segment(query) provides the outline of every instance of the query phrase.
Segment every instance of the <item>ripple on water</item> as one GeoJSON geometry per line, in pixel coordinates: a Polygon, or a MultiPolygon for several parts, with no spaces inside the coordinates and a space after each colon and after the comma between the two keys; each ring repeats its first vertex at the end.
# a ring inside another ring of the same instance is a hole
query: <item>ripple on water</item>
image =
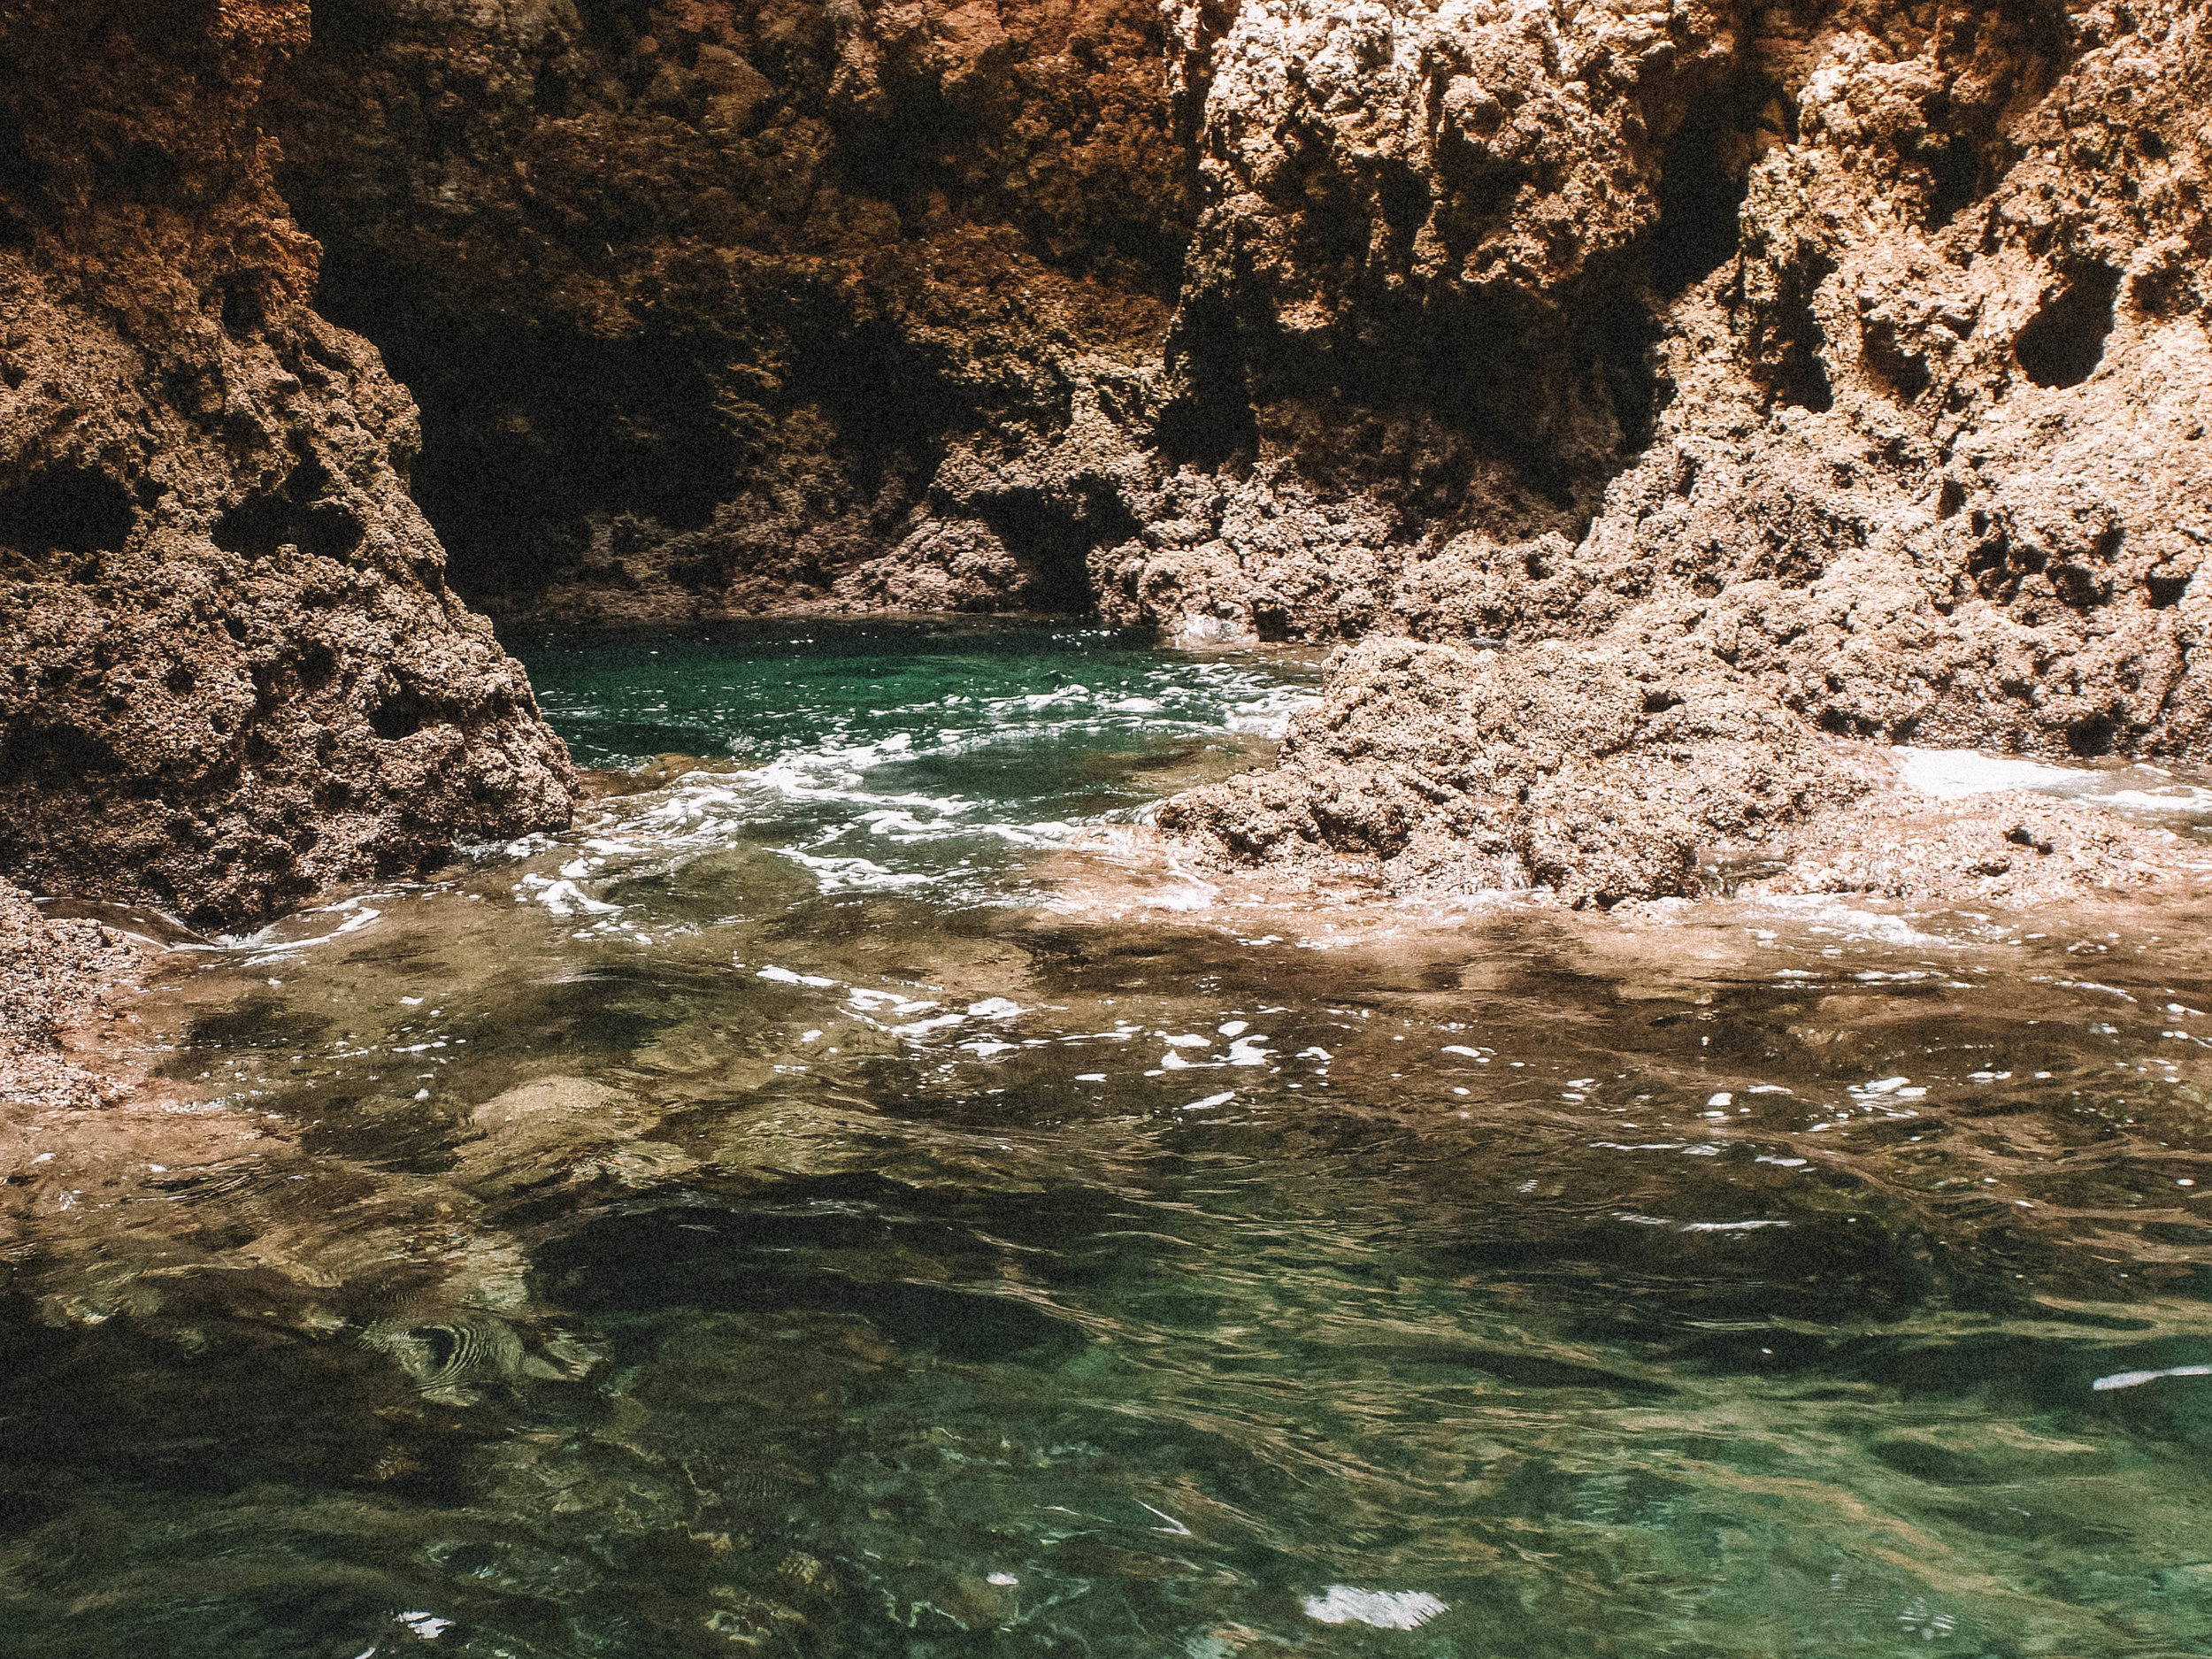
{"type": "Polygon", "coordinates": [[[805,628],[534,655],[532,672],[585,757],[715,755],[721,771],[664,762],[593,822],[211,950],[142,1013],[186,1111],[12,1129],[0,1571],[23,1651],[193,1654],[2161,1654],[2212,1643],[2202,1477],[2212,1451],[2212,1343],[2203,1333],[2211,992],[2200,918],[2128,910],[2031,922],[1793,901],[1573,916],[1497,904],[1453,915],[1205,892],[1147,862],[1139,819],[1156,794],[1251,755],[1237,726],[1310,694],[1303,667],[1153,653],[1092,632],[805,628]]]}

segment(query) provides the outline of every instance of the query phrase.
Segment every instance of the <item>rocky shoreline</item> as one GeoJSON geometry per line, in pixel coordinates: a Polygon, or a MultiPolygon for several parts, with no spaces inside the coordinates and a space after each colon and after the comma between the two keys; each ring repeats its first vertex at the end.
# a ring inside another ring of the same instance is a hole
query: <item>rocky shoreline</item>
{"type": "Polygon", "coordinates": [[[20,1110],[70,1110],[108,1105],[129,1095],[138,1085],[135,1077],[113,1075],[109,1056],[98,1056],[99,1070],[78,1062],[86,1056],[72,1050],[96,1048],[104,1024],[139,987],[145,960],[131,941],[98,923],[81,920],[48,921],[21,889],[0,881],[0,1099],[20,1110]]]}
{"type": "MultiPolygon", "coordinates": [[[[781,611],[1084,610],[1188,642],[1341,641],[1322,705],[1294,728],[1278,768],[1171,801],[1160,824],[1215,861],[1296,881],[1326,865],[1409,895],[1527,887],[1599,907],[1734,886],[2040,904],[2190,873],[2191,848],[2082,807],[1916,799],[1878,757],[1895,742],[2072,758],[2212,755],[2211,592],[2196,580],[2212,532],[2212,222],[2205,203],[2212,39],[2193,5],[1717,4],[1106,0],[671,0],[479,8],[448,0],[263,0],[82,8],[0,5],[0,874],[27,888],[153,905],[202,928],[256,926],[340,883],[434,869],[457,843],[566,824],[575,773],[480,611],[537,619],[669,621],[781,611]]],[[[111,979],[108,945],[9,902],[11,1055],[45,1066],[65,986],[111,979]]]]}

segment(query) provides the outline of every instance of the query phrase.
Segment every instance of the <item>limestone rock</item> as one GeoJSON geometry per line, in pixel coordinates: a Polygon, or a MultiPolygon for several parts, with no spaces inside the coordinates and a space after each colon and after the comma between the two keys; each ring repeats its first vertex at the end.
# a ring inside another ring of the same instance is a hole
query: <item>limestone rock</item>
{"type": "Polygon", "coordinates": [[[152,903],[201,926],[255,925],[337,880],[426,870],[463,838],[504,836],[567,821],[572,772],[563,747],[541,721],[523,672],[445,586],[440,544],[406,492],[420,436],[413,406],[366,342],[325,322],[310,308],[318,249],[289,219],[270,181],[271,148],[257,121],[262,77],[273,57],[305,42],[309,7],[271,0],[195,10],[140,0],[115,8],[23,4],[0,14],[0,869],[42,890],[152,903]]]}

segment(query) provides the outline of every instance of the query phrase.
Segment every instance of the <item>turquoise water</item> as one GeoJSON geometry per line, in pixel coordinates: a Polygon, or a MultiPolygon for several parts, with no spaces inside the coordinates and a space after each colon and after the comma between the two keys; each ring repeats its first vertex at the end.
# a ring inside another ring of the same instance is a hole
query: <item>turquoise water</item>
{"type": "Polygon", "coordinates": [[[140,1037],[192,1111],[116,1115],[13,1148],[0,1455],[0,1650],[41,1655],[2170,1655],[2212,1651],[2212,1354],[2206,1304],[2212,993],[2200,917],[1940,917],[1800,901],[1584,918],[1513,904],[1453,915],[1261,899],[1182,868],[1145,840],[1145,809],[1169,790],[1257,763],[1317,674],[1299,657],[1180,655],[1090,629],[855,626],[729,629],[675,641],[515,641],[580,759],[622,772],[575,833],[480,850],[442,882],[361,893],[251,941],[179,956],[140,1037]]]}

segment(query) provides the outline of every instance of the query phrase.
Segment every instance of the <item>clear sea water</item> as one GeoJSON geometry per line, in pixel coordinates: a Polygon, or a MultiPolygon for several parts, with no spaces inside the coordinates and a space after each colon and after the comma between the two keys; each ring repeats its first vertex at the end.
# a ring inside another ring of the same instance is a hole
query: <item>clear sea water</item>
{"type": "Polygon", "coordinates": [[[1805,902],[1685,905],[1593,918],[1508,901],[1445,913],[1238,888],[1184,867],[1147,838],[1147,809],[1172,790],[1261,763],[1318,670],[1295,655],[1188,655],[1075,625],[733,626],[681,637],[513,640],[602,798],[573,833],[482,849],[436,883],[365,890],[251,939],[178,953],[126,1037],[157,1065],[173,1104],[10,1132],[0,1338],[0,1653],[203,1659],[663,1655],[1464,1656],[2176,1655],[2212,1652],[2211,978],[2202,917],[2154,910],[2005,918],[1805,902]]]}

